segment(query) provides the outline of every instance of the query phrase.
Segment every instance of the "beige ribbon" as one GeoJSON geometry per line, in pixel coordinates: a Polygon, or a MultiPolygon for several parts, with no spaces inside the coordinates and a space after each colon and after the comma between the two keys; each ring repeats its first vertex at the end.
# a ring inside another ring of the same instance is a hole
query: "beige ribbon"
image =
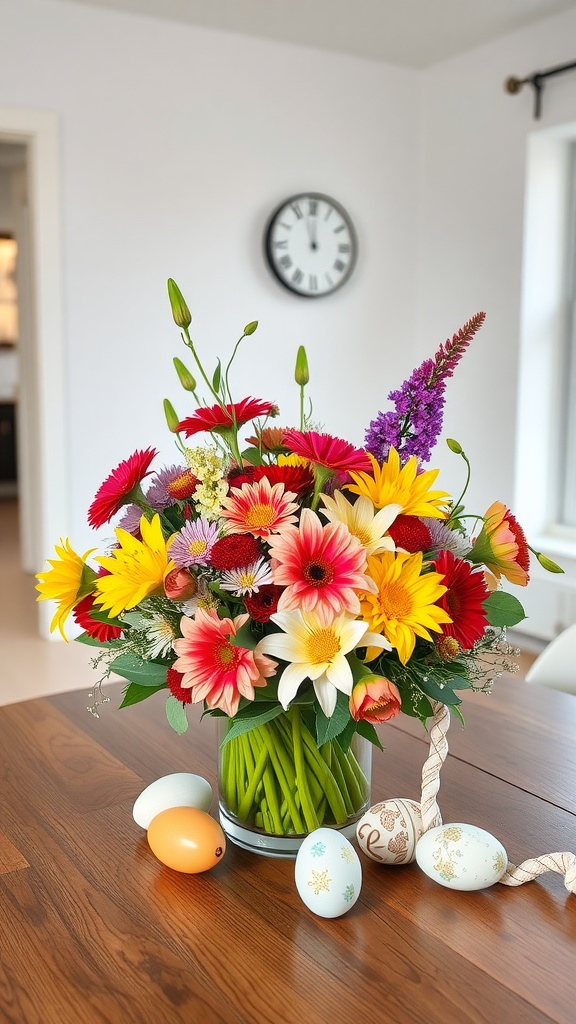
{"type": "MultiPolygon", "coordinates": [[[[431,828],[442,824],[442,818],[437,801],[437,796],[440,786],[440,771],[448,753],[447,733],[450,723],[450,713],[448,707],[440,702],[434,702],[433,707],[433,716],[430,731],[430,740],[429,755],[423,766],[422,773],[421,812],[424,833],[431,828]]],[[[509,886],[518,886],[530,881],[547,872],[556,872],[564,875],[564,885],[569,892],[576,894],[576,855],[569,852],[558,852],[523,861],[519,866],[509,862],[500,883],[509,886]]]]}

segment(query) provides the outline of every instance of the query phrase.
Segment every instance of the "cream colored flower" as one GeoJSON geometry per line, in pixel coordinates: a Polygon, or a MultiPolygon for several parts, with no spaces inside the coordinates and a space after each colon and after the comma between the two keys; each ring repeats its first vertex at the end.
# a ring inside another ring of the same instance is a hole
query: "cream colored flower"
{"type": "Polygon", "coordinates": [[[391,537],[386,535],[395,518],[403,510],[400,504],[390,504],[376,512],[372,500],[362,495],[353,503],[348,500],[341,491],[336,490],[333,497],[325,494],[319,495],[326,508],[318,510],[330,521],[344,523],[351,534],[355,536],[365,548],[368,556],[385,550],[395,551],[395,544],[391,537]]]}

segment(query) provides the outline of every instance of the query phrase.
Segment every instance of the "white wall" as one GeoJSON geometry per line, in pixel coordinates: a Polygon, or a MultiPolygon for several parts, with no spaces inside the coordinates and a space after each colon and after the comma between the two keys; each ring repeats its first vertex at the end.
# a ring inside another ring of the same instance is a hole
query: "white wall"
{"type": "Polygon", "coordinates": [[[409,364],[413,330],[419,76],[375,63],[66,3],[0,0],[3,47],[0,87],[3,105],[58,111],[61,124],[65,330],[72,521],[78,548],[94,539],[83,523],[87,506],[105,474],[137,447],[157,444],[172,459],[172,440],[165,427],[161,399],[170,396],[182,416],[189,412],[172,367],[173,355],[186,356],[169,313],[165,282],[170,275],[179,282],[194,313],[193,334],[204,354],[227,356],[246,322],[258,318],[261,328],[247,345],[234,377],[236,397],[252,394],[280,402],[286,423],[297,417],[297,395],[291,379],[298,344],[308,346],[316,417],[331,430],[361,442],[366,425],[409,364]],[[347,206],[360,234],[360,257],[351,281],[333,297],[309,301],[289,295],[266,270],[261,251],[264,226],[270,211],[285,197],[304,188],[328,192],[347,206]]]}
{"type": "MultiPolygon", "coordinates": [[[[533,120],[533,90],[527,86],[515,97],[504,90],[504,81],[511,75],[523,78],[533,72],[576,60],[576,11],[547,20],[434,67],[426,74],[422,108],[422,227],[418,248],[418,348],[423,355],[427,336],[442,334],[448,309],[458,322],[482,308],[487,314],[486,322],[448,386],[445,435],[457,437],[473,461],[473,477],[468,499],[470,510],[482,512],[497,498],[531,521],[529,502],[520,497],[545,487],[546,474],[537,473],[538,466],[525,459],[520,480],[517,473],[522,424],[518,419],[523,271],[526,164],[530,136],[576,119],[576,75],[574,71],[546,81],[541,119],[533,120]]],[[[547,638],[576,618],[576,558],[568,556],[570,545],[547,552],[566,567],[567,577],[552,577],[534,564],[534,583],[521,596],[530,618],[523,628],[547,638]]],[[[455,490],[464,473],[459,460],[440,444],[436,460],[449,490],[455,490]]],[[[550,336],[548,362],[556,359],[550,336]]],[[[529,413],[534,421],[540,407],[536,402],[529,413]]],[[[536,546],[543,539],[532,534],[527,538],[536,546]]],[[[554,449],[548,444],[548,461],[554,461],[554,449]]]]}
{"type": "MultiPolygon", "coordinates": [[[[86,508],[102,478],[135,448],[153,444],[173,456],[162,413],[162,397],[171,397],[182,416],[188,411],[173,374],[172,355],[185,356],[169,314],[164,281],[171,275],[181,284],[194,314],[193,334],[204,352],[227,354],[246,321],[257,318],[261,323],[235,373],[235,393],[279,400],[286,422],[296,417],[296,394],[291,385],[294,355],[300,342],[308,347],[316,416],[328,429],[361,443],[365,426],[412,368],[479,308],[487,311],[487,323],[448,386],[445,435],[457,436],[474,461],[469,507],[481,513],[494,498],[514,503],[525,160],[528,133],[576,117],[576,79],[568,75],[546,85],[542,122],[533,122],[531,91],[513,97],[504,92],[504,78],[575,58],[576,13],[561,15],[420,73],[367,61],[52,0],[0,0],[3,52],[0,68],[0,93],[3,105],[58,112],[61,130],[64,308],[71,507],[65,516],[78,549],[93,541],[84,521],[86,508]],[[261,254],[262,231],[269,212],[289,193],[310,188],[330,193],[348,208],[360,233],[360,261],[348,285],[330,298],[310,301],[290,296],[268,273],[261,254]]],[[[444,488],[457,491],[462,476],[459,462],[440,446],[437,450],[444,488]]]]}

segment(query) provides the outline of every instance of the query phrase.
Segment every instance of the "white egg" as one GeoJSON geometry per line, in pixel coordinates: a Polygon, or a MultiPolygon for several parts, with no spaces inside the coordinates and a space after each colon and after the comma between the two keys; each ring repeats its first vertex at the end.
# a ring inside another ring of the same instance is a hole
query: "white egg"
{"type": "Polygon", "coordinates": [[[358,822],[356,831],[359,847],[369,858],[379,863],[389,865],[398,865],[410,863],[414,860],[416,845],[423,832],[420,804],[412,800],[404,798],[394,798],[376,804],[369,808],[358,822]]]}
{"type": "Polygon", "coordinates": [[[133,817],[136,823],[144,829],[148,828],[154,817],[164,810],[174,807],[193,807],[207,812],[210,806],[212,798],[212,788],[206,779],[197,775],[189,773],[175,773],[158,779],[145,788],[137,798],[133,806],[133,817]]]}
{"type": "Polygon", "coordinates": [[[338,830],[322,827],[310,833],[302,843],[297,855],[295,865],[295,881],[298,894],[306,906],[316,915],[326,918],[335,918],[347,913],[355,903],[360,895],[362,880],[362,871],[359,858],[352,844],[338,830]]]}
{"type": "Polygon", "coordinates": [[[432,879],[446,887],[458,890],[479,890],[496,884],[506,871],[508,860],[506,851],[498,839],[483,829],[470,824],[454,823],[439,826],[429,829],[418,842],[416,848],[416,860],[421,869],[432,879]]]}

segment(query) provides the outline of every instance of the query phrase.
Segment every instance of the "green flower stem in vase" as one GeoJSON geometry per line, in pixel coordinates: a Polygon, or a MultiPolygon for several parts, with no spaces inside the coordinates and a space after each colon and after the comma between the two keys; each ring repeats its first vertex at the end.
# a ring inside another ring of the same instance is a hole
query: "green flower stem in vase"
{"type": "Polygon", "coordinates": [[[289,709],[268,722],[230,739],[225,739],[233,724],[229,719],[220,718],[220,820],[225,831],[232,841],[243,847],[276,856],[294,856],[306,835],[322,826],[338,829],[349,837],[354,835],[355,825],[370,803],[371,744],[356,733],[345,751],[335,738],[318,747],[315,737],[306,723],[306,714],[298,704],[289,709]]]}

